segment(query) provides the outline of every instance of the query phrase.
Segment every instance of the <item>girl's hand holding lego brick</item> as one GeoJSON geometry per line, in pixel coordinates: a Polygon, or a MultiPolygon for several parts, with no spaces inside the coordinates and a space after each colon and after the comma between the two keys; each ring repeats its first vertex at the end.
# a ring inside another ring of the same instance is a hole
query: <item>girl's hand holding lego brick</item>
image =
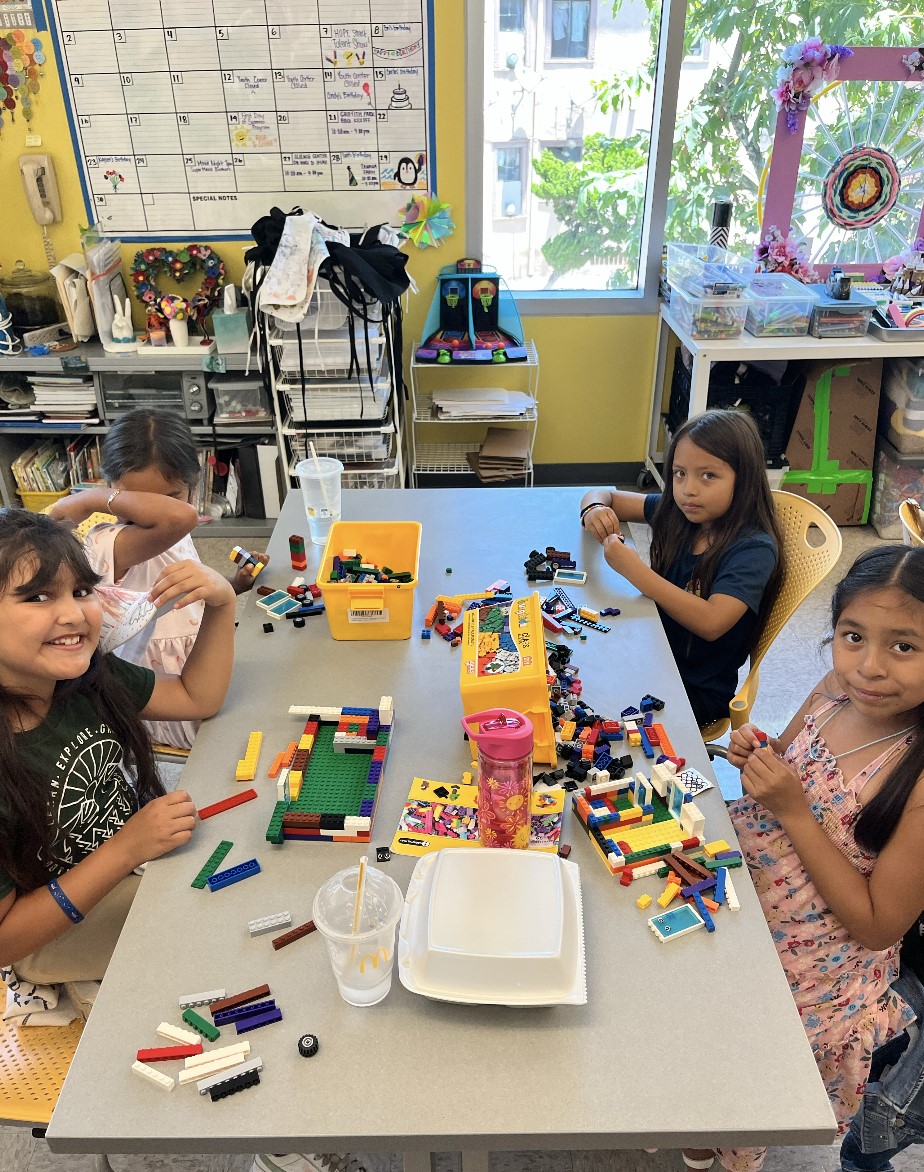
{"type": "Polygon", "coordinates": [[[729,739],[728,754],[728,762],[737,768],[743,769],[752,753],[757,749],[768,746],[778,755],[782,755],[784,748],[779,740],[769,736],[752,723],[747,723],[732,732],[729,739]]]}
{"type": "Polygon", "coordinates": [[[184,560],[169,565],[162,570],[149,593],[149,600],[159,607],[176,599],[180,599],[173,608],[178,610],[200,600],[210,607],[219,607],[234,603],[236,596],[232,585],[225,577],[214,570],[196,561],[184,560]]]}
{"type": "Polygon", "coordinates": [[[176,791],[150,801],[130,818],[114,837],[125,854],[129,872],[142,863],[166,854],[190,840],[196,823],[196,809],[189,795],[184,791],[176,791]]]}
{"type": "Polygon", "coordinates": [[[626,546],[622,535],[617,532],[609,535],[603,541],[603,547],[604,559],[610,567],[631,581],[631,575],[634,569],[638,569],[644,565],[637,552],[634,548],[626,546]]]}
{"type": "Polygon", "coordinates": [[[619,519],[613,509],[603,504],[599,504],[589,508],[584,514],[582,520],[583,528],[590,533],[602,544],[609,536],[614,535],[621,538],[619,519]]]}
{"type": "MultiPolygon", "coordinates": [[[[256,581],[251,565],[242,565],[237,571],[230,581],[236,595],[241,595],[252,589],[256,581]]],[[[256,559],[265,566],[270,563],[270,555],[261,551],[248,551],[251,557],[256,559]]]]}
{"type": "Polygon", "coordinates": [[[782,759],[769,744],[751,752],[742,771],[742,786],[747,793],[772,813],[783,825],[788,818],[806,814],[811,815],[799,773],[787,762],[782,759]]]}

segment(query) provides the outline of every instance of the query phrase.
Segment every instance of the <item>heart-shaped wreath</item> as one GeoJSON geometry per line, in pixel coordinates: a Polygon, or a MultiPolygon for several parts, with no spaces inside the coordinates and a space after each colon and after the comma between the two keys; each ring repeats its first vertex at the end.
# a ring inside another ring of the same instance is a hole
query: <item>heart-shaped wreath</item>
{"type": "Polygon", "coordinates": [[[144,305],[147,313],[154,314],[163,319],[191,317],[200,323],[214,310],[225,275],[224,263],[211,247],[203,244],[191,244],[177,251],[161,247],[143,249],[136,253],[131,268],[131,280],[135,294],[144,305]],[[165,272],[179,284],[196,271],[203,272],[203,281],[196,293],[188,300],[175,294],[163,294],[157,285],[155,279],[165,272]]]}

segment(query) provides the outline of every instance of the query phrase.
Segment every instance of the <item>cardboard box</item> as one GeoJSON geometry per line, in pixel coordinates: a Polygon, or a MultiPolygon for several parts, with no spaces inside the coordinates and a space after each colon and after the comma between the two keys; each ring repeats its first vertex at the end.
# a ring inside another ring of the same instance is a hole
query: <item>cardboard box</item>
{"type": "Polygon", "coordinates": [[[878,358],[839,362],[813,362],[808,369],[806,384],[786,451],[790,469],[783,477],[782,487],[815,502],[839,525],[857,525],[866,523],[871,500],[876,430],[882,374],[882,360],[878,358]]]}

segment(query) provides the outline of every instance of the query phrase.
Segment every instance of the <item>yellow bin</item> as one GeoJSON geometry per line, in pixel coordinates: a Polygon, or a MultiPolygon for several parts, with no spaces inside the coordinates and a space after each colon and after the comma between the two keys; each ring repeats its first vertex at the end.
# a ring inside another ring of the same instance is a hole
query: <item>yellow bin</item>
{"type": "Polygon", "coordinates": [[[420,522],[358,522],[340,521],[332,524],[323,554],[317,582],[322,594],[332,637],[341,640],[397,640],[410,638],[412,632],[414,593],[417,585],[421,530],[420,522]],[[354,550],[366,562],[398,572],[411,572],[413,581],[405,583],[354,583],[329,581],[335,556],[341,556],[344,550],[354,550]]]}

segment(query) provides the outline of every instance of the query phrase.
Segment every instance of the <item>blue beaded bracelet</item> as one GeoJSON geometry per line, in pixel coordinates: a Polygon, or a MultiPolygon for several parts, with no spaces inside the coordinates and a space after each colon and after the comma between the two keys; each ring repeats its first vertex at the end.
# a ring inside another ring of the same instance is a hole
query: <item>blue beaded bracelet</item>
{"type": "Polygon", "coordinates": [[[53,897],[61,909],[74,924],[79,924],[84,918],[84,916],[71,901],[62,889],[56,879],[53,879],[48,882],[47,886],[53,897]]]}

